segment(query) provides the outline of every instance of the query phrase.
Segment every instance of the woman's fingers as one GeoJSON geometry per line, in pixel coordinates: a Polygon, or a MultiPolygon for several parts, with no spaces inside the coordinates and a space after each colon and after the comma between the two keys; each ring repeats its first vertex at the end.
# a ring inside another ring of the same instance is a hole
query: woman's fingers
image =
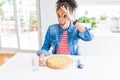
{"type": "Polygon", "coordinates": [[[61,6],[62,11],[63,10],[65,14],[68,13],[67,9],[63,6],[61,6]]]}
{"type": "Polygon", "coordinates": [[[73,18],[71,13],[70,12],[68,6],[67,9],[63,6],[61,6],[61,8],[64,12],[64,14],[62,14],[63,18],[66,18],[72,22],[73,18]]]}
{"type": "Polygon", "coordinates": [[[44,59],[43,58],[39,58],[39,65],[41,66],[45,66],[46,64],[44,59]]]}
{"type": "Polygon", "coordinates": [[[46,54],[41,54],[39,57],[39,65],[41,66],[45,66],[46,64],[44,59],[45,55],[46,54]]]}

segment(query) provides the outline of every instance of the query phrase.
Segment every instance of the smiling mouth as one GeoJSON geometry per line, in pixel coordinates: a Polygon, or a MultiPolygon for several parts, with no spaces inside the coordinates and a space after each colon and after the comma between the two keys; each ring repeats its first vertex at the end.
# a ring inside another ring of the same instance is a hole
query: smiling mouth
{"type": "Polygon", "coordinates": [[[64,23],[59,25],[63,26],[62,27],[66,24],[64,23]]]}

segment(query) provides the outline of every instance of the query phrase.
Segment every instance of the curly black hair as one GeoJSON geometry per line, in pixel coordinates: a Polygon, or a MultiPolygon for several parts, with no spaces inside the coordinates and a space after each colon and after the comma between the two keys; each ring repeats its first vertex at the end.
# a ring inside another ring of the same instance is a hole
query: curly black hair
{"type": "Polygon", "coordinates": [[[61,7],[59,6],[64,6],[67,10],[67,6],[69,10],[72,14],[73,12],[77,7],[78,6],[75,0],[58,0],[56,3],[56,8],[57,6],[56,11],[61,7]]]}

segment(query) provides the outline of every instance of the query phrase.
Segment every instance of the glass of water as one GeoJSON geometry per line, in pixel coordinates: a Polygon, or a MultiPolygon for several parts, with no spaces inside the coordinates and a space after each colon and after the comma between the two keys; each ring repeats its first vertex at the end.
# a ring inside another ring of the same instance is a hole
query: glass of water
{"type": "Polygon", "coordinates": [[[39,60],[37,55],[33,55],[32,58],[31,63],[32,61],[32,71],[38,71],[39,69],[39,60]]]}

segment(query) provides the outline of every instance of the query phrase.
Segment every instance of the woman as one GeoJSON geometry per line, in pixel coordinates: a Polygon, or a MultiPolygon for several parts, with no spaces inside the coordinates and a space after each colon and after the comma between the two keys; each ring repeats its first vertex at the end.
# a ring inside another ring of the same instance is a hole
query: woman
{"type": "Polygon", "coordinates": [[[44,43],[42,47],[37,53],[39,57],[39,61],[40,65],[44,66],[45,64],[44,57],[50,54],[48,53],[50,52],[48,52],[51,46],[53,48],[52,53],[53,54],[57,54],[74,55],[79,55],[80,51],[79,53],[79,45],[78,43],[80,39],[84,40],[85,41],[89,41],[93,39],[92,35],[87,28],[82,25],[82,24],[77,21],[79,20],[74,19],[73,15],[73,11],[77,8],[77,4],[76,4],[75,0],[58,0],[56,3],[56,11],[58,19],[58,22],[60,23],[56,24],[50,25],[48,29],[46,34],[44,43]]]}

